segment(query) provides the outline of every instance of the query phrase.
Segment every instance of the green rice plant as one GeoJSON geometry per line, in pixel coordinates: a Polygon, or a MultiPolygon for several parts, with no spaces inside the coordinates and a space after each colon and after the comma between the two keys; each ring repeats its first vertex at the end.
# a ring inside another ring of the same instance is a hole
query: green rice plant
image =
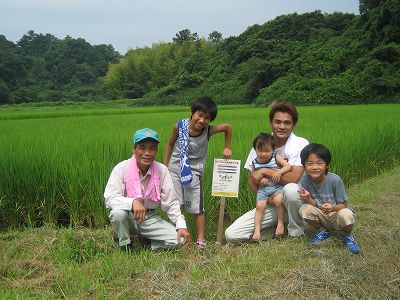
{"type": "Polygon", "coordinates": [[[298,124],[302,131],[302,135],[308,138],[310,142],[323,143],[331,150],[332,156],[332,161],[330,169],[341,176],[346,185],[350,185],[363,179],[377,175],[383,170],[390,168],[397,164],[400,156],[399,144],[400,142],[400,125],[397,119],[399,105],[359,105],[357,106],[338,106],[312,107],[300,108],[300,115],[302,119],[305,118],[306,122],[302,121],[298,124]]]}

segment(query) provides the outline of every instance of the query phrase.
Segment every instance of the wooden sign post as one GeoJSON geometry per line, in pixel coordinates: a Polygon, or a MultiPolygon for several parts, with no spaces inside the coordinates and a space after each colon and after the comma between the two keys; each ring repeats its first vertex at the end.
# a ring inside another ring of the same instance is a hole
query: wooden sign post
{"type": "Polygon", "coordinates": [[[223,229],[224,213],[226,200],[225,197],[221,197],[220,200],[220,206],[218,223],[217,232],[217,239],[216,243],[219,244],[221,244],[222,240],[223,229]]]}
{"type": "Polygon", "coordinates": [[[226,201],[225,197],[238,197],[239,190],[240,168],[240,160],[214,159],[213,177],[212,186],[212,196],[220,196],[220,207],[218,223],[217,234],[217,243],[221,244],[222,240],[224,217],[224,213],[226,201]]]}

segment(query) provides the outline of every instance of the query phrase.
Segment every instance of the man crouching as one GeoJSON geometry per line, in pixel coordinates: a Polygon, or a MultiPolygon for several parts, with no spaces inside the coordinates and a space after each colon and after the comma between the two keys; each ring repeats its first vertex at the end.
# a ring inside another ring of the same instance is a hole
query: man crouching
{"type": "Polygon", "coordinates": [[[151,241],[151,249],[161,249],[174,248],[181,244],[182,237],[184,245],[190,241],[190,235],[187,229],[184,217],[181,213],[179,202],[173,195],[174,190],[172,180],[167,167],[155,161],[159,140],[156,132],[147,128],[135,131],[133,138],[133,154],[131,158],[117,164],[114,168],[107,183],[104,194],[106,207],[111,209],[109,216],[111,223],[118,238],[120,248],[124,251],[129,251],[133,248],[130,234],[136,232],[139,237],[151,241]],[[161,209],[165,212],[171,221],[176,224],[176,228],[171,224],[160,217],[156,210],[157,205],[161,205],[161,209]]]}

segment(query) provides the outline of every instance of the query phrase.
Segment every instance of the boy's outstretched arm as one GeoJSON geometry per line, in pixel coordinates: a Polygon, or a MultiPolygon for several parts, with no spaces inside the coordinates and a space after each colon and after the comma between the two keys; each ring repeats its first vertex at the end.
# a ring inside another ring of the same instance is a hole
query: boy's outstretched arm
{"type": "Polygon", "coordinates": [[[228,124],[219,124],[221,125],[210,126],[209,136],[211,136],[215,134],[220,132],[224,132],[225,134],[225,142],[223,151],[223,155],[226,159],[230,158],[232,154],[231,149],[231,137],[232,129],[230,125],[228,124]]]}
{"type": "Polygon", "coordinates": [[[176,124],[175,124],[172,131],[171,136],[170,136],[166,145],[165,150],[163,164],[168,167],[169,162],[172,154],[173,148],[178,137],[178,129],[176,124]]]}

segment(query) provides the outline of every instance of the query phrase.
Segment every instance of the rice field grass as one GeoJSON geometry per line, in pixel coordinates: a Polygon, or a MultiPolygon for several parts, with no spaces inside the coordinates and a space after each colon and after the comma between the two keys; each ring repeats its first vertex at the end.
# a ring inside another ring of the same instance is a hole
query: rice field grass
{"type": "MultiPolygon", "coordinates": [[[[5,228],[14,228],[22,226],[39,226],[47,224],[102,227],[107,224],[107,215],[102,194],[112,168],[120,161],[128,158],[131,154],[133,131],[146,126],[158,131],[161,140],[157,160],[162,161],[165,144],[175,122],[180,118],[189,117],[189,107],[178,107],[125,108],[45,109],[0,109],[1,142],[0,155],[0,227],[5,228]]],[[[348,186],[392,168],[398,164],[400,159],[400,105],[385,105],[326,106],[298,107],[300,118],[294,132],[310,141],[326,144],[331,150],[333,161],[330,169],[341,176],[348,186]]],[[[221,106],[215,123],[229,123],[233,126],[232,158],[241,160],[243,164],[251,147],[252,139],[261,131],[270,131],[267,119],[268,109],[242,105],[238,106],[221,106]]],[[[211,196],[212,162],[214,157],[221,157],[223,134],[211,137],[204,181],[208,239],[214,239],[220,199],[211,196]]],[[[227,198],[226,223],[230,222],[243,213],[254,206],[254,200],[246,184],[247,175],[242,168],[239,198],[227,198]]]]}

